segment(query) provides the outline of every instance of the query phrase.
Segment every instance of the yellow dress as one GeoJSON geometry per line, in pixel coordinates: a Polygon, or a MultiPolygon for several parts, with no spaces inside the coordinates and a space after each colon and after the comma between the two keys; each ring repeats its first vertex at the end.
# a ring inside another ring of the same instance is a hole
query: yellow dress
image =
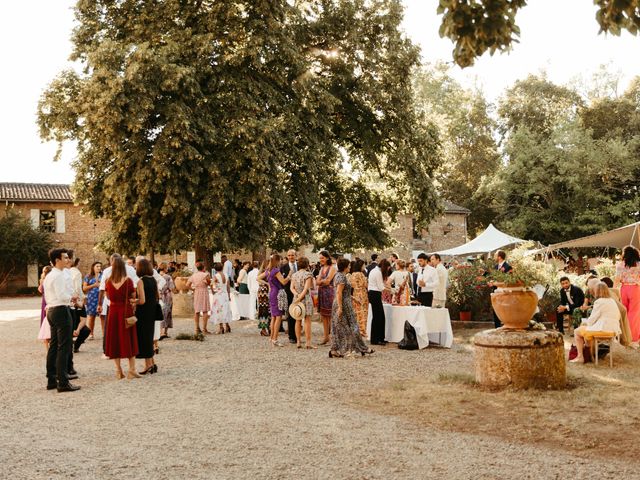
{"type": "Polygon", "coordinates": [[[358,272],[351,274],[350,281],[353,288],[353,307],[355,311],[358,324],[361,335],[366,336],[366,331],[368,312],[368,280],[362,272],[358,272]]]}

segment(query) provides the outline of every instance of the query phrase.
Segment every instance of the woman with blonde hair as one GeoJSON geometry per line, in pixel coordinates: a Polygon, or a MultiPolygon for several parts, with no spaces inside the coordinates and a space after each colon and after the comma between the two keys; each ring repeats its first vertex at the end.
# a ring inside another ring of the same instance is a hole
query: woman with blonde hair
{"type": "Polygon", "coordinates": [[[575,363],[584,363],[584,347],[588,347],[594,335],[599,334],[608,333],[621,334],[621,329],[620,325],[621,315],[617,304],[610,294],[609,289],[605,283],[599,281],[594,288],[594,295],[595,299],[591,315],[586,319],[582,319],[582,325],[575,330],[575,334],[577,351],[577,357],[570,362],[575,363]]]}

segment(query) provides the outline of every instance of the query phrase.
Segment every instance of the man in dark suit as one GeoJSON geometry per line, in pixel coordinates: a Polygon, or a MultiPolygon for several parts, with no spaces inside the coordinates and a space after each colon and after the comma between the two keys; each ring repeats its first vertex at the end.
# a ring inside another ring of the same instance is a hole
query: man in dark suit
{"type": "Polygon", "coordinates": [[[574,310],[582,306],[584,302],[584,292],[579,287],[572,285],[568,277],[565,276],[560,279],[561,288],[560,297],[560,304],[557,309],[557,329],[564,334],[564,323],[563,318],[565,314],[573,314],[574,310]]]}
{"type": "Polygon", "coordinates": [[[366,267],[365,272],[366,276],[368,277],[371,271],[378,266],[378,262],[377,261],[378,255],[374,253],[374,254],[371,255],[371,263],[366,267]]]}
{"type": "Polygon", "coordinates": [[[411,294],[412,298],[417,299],[418,297],[418,287],[417,282],[418,274],[415,263],[410,263],[408,267],[409,275],[410,273],[411,287],[411,294]]]}
{"type": "MultiPolygon", "coordinates": [[[[286,278],[292,275],[298,271],[296,258],[297,254],[295,250],[289,250],[287,253],[287,258],[288,262],[280,269],[281,274],[286,278]]],[[[295,332],[295,319],[289,315],[287,316],[288,334],[290,343],[294,344],[297,343],[297,338],[295,332]]],[[[293,294],[291,291],[291,282],[287,282],[284,286],[289,306],[293,301],[293,294]]]]}
{"type": "MultiPolygon", "coordinates": [[[[502,250],[498,250],[495,255],[496,265],[496,270],[504,273],[508,273],[513,270],[511,266],[506,261],[506,253],[502,250]]],[[[496,329],[502,326],[501,322],[493,310],[494,324],[496,329]]],[[[495,290],[496,286],[492,289],[495,290]]]]}

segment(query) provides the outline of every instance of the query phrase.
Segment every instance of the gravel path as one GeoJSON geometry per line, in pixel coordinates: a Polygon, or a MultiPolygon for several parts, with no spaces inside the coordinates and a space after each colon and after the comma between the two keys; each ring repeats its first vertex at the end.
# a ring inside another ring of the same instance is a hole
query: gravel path
{"type": "MultiPolygon", "coordinates": [[[[327,348],[311,351],[270,347],[251,322],[236,322],[230,335],[207,337],[205,342],[164,340],[158,358],[159,374],[133,381],[114,379],[112,362],[100,358],[100,340],[87,342],[75,359],[82,391],[62,394],[45,390],[44,349],[37,341],[38,318],[12,321],[0,321],[0,360],[5,367],[0,371],[0,478],[25,479],[89,478],[146,479],[243,479],[301,478],[326,479],[441,478],[451,479],[570,478],[639,478],[637,466],[604,459],[578,460],[561,451],[509,443],[493,438],[419,428],[400,418],[361,411],[349,406],[345,400],[371,388],[422,375],[437,377],[438,373],[466,366],[471,369],[472,356],[458,352],[462,347],[456,344],[452,350],[430,349],[418,352],[403,352],[391,347],[380,348],[372,358],[328,359],[327,348]]],[[[191,320],[178,319],[172,334],[191,331],[191,320]]],[[[38,308],[33,299],[25,299],[23,311],[38,308]]],[[[314,325],[314,338],[320,338],[320,325],[314,325]]],[[[0,311],[5,311],[6,300],[0,300],[0,311]]]]}

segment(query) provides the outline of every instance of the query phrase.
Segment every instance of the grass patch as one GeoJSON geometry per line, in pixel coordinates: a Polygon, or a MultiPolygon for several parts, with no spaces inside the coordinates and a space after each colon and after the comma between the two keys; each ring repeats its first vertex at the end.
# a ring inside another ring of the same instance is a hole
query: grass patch
{"type": "Polygon", "coordinates": [[[450,384],[475,385],[476,384],[474,375],[468,373],[452,372],[447,372],[445,373],[441,373],[438,375],[438,379],[439,383],[450,384]]]}
{"type": "Polygon", "coordinates": [[[194,334],[180,333],[174,338],[177,340],[185,340],[200,341],[204,341],[205,337],[202,333],[194,334]]]}

